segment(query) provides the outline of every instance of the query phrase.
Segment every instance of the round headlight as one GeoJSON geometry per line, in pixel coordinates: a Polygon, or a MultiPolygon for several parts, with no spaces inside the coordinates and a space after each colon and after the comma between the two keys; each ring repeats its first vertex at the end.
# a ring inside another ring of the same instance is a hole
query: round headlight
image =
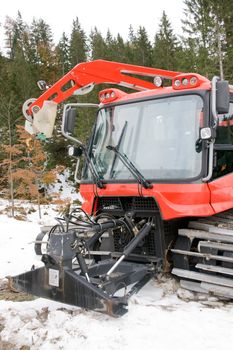
{"type": "Polygon", "coordinates": [[[110,93],[108,93],[105,95],[106,99],[110,98],[110,93]]]}
{"type": "Polygon", "coordinates": [[[154,85],[157,87],[161,87],[163,85],[163,81],[161,77],[160,76],[156,76],[155,78],[154,76],[154,85]]]}
{"type": "Polygon", "coordinates": [[[187,78],[184,78],[182,81],[182,85],[187,86],[189,82],[187,78]]]}
{"type": "Polygon", "coordinates": [[[113,90],[111,93],[111,98],[115,98],[115,92],[113,90]]]}
{"type": "Polygon", "coordinates": [[[192,77],[190,80],[190,84],[193,86],[197,84],[197,80],[198,81],[196,77],[192,77]]]}
{"type": "Polygon", "coordinates": [[[178,79],[174,81],[174,85],[175,87],[179,87],[181,85],[181,81],[178,79]]]}

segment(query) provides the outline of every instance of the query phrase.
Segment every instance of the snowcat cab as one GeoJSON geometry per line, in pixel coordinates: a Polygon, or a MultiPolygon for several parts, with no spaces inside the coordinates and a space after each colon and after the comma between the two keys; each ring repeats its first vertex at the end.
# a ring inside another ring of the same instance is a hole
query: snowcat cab
{"type": "Polygon", "coordinates": [[[108,88],[100,92],[98,104],[69,103],[64,106],[62,129],[62,134],[74,144],[69,153],[77,159],[75,178],[80,184],[80,192],[84,201],[81,209],[77,208],[65,218],[65,224],[49,233],[47,251],[42,257],[45,266],[13,277],[13,287],[42,297],[107,313],[116,316],[126,313],[127,299],[140,289],[151,278],[169,266],[173,274],[180,277],[182,286],[191,290],[208,292],[233,298],[233,156],[232,133],[233,91],[227,82],[215,77],[211,81],[195,73],[182,73],[100,60],[79,64],[39,97],[25,102],[22,110],[27,120],[26,129],[42,138],[51,137],[56,115],[57,105],[72,95],[78,96],[90,92],[95,85],[105,83],[128,87],[138,92],[128,93],[115,88],[108,88]],[[97,112],[96,120],[87,147],[74,132],[78,108],[94,108],[97,112]],[[85,157],[81,179],[78,171],[80,155],[85,157]],[[118,291],[131,285],[131,289],[119,297],[118,291]]]}

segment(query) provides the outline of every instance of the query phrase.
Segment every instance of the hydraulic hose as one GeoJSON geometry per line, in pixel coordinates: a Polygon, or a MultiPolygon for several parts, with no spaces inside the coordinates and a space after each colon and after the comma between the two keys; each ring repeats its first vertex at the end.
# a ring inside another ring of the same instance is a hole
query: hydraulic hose
{"type": "Polygon", "coordinates": [[[87,240],[86,245],[89,249],[94,245],[103,234],[106,230],[120,226],[121,226],[124,224],[123,220],[112,220],[112,221],[96,224],[92,226],[91,231],[92,231],[96,232],[91,238],[87,240]]]}

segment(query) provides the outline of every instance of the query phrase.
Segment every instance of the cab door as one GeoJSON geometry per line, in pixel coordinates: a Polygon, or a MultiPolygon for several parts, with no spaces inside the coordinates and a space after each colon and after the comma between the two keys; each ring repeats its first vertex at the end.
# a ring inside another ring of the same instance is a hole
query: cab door
{"type": "Polygon", "coordinates": [[[213,208],[216,213],[221,212],[228,209],[233,208],[233,95],[231,95],[230,107],[229,114],[219,115],[219,123],[217,129],[217,133],[214,148],[214,164],[212,181],[209,184],[211,195],[211,204],[213,208]]]}

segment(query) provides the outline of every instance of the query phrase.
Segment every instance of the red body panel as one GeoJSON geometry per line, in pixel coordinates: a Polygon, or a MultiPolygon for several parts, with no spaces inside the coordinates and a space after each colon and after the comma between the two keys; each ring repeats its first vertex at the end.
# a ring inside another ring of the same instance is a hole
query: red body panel
{"type": "MultiPolygon", "coordinates": [[[[177,218],[193,216],[209,216],[214,214],[214,210],[210,204],[210,191],[207,184],[154,184],[152,189],[142,189],[143,196],[148,197],[154,197],[160,209],[161,215],[164,220],[167,220],[177,218]]],[[[98,189],[98,196],[139,196],[140,194],[138,190],[139,188],[138,184],[107,184],[104,189],[98,189]]],[[[82,208],[90,214],[94,213],[93,206],[96,195],[91,184],[82,184],[80,187],[80,192],[84,200],[82,208]]]]}
{"type": "Polygon", "coordinates": [[[80,187],[80,192],[84,200],[83,209],[87,211],[90,215],[94,212],[93,207],[94,201],[97,196],[139,196],[142,194],[146,197],[154,197],[160,209],[161,215],[164,220],[193,216],[201,216],[203,217],[212,215],[233,208],[233,174],[228,174],[209,183],[197,184],[154,184],[152,189],[146,189],[142,188],[142,192],[139,192],[139,188],[137,184],[107,184],[105,188],[96,190],[96,186],[91,184],[82,184],[80,187]]]}
{"type": "Polygon", "coordinates": [[[211,192],[211,203],[214,210],[217,214],[218,213],[228,209],[233,208],[233,173],[226,175],[215,180],[209,183],[208,185],[211,192]]]}

